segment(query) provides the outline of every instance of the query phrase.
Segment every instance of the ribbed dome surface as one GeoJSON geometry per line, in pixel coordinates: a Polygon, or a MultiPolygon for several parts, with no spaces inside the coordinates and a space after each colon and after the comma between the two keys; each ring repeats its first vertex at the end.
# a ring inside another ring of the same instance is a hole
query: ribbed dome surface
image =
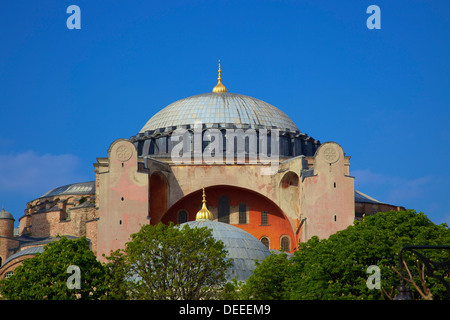
{"type": "Polygon", "coordinates": [[[94,194],[95,192],[95,181],[89,181],[91,182],[76,183],[58,187],[49,191],[40,197],[41,198],[50,197],[60,195],[75,195],[94,194]]]}
{"type": "Polygon", "coordinates": [[[140,132],[143,133],[147,131],[174,126],[189,125],[193,126],[198,121],[204,124],[231,124],[238,128],[245,128],[250,127],[256,129],[266,128],[270,129],[274,127],[283,130],[287,129],[294,132],[299,130],[292,120],[283,112],[279,109],[265,102],[258,99],[243,95],[225,92],[219,93],[212,92],[210,93],[200,94],[176,101],[158,112],[147,122],[140,132]]]}
{"type": "Polygon", "coordinates": [[[255,267],[254,259],[263,260],[270,254],[269,249],[257,239],[246,231],[226,223],[210,220],[197,220],[181,224],[180,227],[187,225],[191,228],[200,227],[198,228],[206,227],[212,230],[212,234],[215,239],[223,242],[228,252],[227,258],[233,258],[233,265],[228,274],[228,279],[231,280],[237,276],[238,281],[245,281],[251,274],[255,267]]]}

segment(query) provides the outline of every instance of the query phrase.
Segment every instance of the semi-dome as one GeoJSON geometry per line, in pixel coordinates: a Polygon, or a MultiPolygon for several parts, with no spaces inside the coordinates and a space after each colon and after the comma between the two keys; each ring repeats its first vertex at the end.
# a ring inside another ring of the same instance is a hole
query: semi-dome
{"type": "Polygon", "coordinates": [[[255,259],[261,261],[265,259],[270,253],[269,249],[262,243],[252,235],[245,231],[239,228],[229,224],[205,219],[203,220],[190,221],[179,225],[181,228],[187,224],[190,228],[199,228],[206,227],[212,230],[212,235],[216,240],[220,240],[224,243],[225,247],[228,252],[227,257],[233,259],[233,265],[228,272],[228,279],[230,280],[236,277],[238,281],[246,281],[255,268],[255,259]]]}
{"type": "Polygon", "coordinates": [[[196,216],[196,220],[180,224],[181,229],[187,224],[190,228],[201,228],[206,227],[212,231],[212,236],[217,240],[221,240],[224,244],[227,251],[227,258],[233,260],[232,266],[228,271],[227,275],[228,281],[235,278],[239,281],[245,281],[251,274],[255,267],[255,260],[263,261],[270,253],[269,249],[261,242],[249,233],[237,227],[224,223],[212,220],[212,215],[207,208],[205,190],[203,185],[202,203],[202,207],[198,212],[196,216]]]}
{"type": "Polygon", "coordinates": [[[295,132],[299,130],[295,124],[284,112],[272,105],[261,100],[245,95],[226,92],[210,92],[196,95],[176,101],[161,110],[150,119],[140,131],[142,133],[153,130],[170,127],[177,127],[190,125],[192,128],[197,121],[210,126],[217,124],[223,127],[239,128],[270,129],[275,128],[285,131],[295,132]]]}

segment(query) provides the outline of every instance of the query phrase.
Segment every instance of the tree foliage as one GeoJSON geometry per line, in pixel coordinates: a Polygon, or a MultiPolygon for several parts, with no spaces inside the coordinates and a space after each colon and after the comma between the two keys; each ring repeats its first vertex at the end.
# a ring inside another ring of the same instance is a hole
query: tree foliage
{"type": "Polygon", "coordinates": [[[43,253],[38,253],[31,259],[24,260],[22,265],[16,268],[13,275],[7,279],[1,281],[0,286],[0,291],[3,297],[9,299],[22,300],[64,300],[87,299],[98,299],[102,297],[107,290],[105,286],[105,270],[102,264],[98,261],[89,247],[89,243],[85,237],[79,238],[75,240],[70,240],[65,237],[61,237],[59,241],[55,241],[45,245],[43,253]],[[70,289],[67,282],[72,273],[67,273],[68,267],[72,265],[80,267],[80,289],[74,288],[70,289]]]}
{"type": "MultiPolygon", "coordinates": [[[[252,275],[245,283],[227,282],[227,274],[232,262],[226,258],[227,252],[222,242],[214,239],[210,230],[206,228],[193,228],[159,224],[155,226],[146,225],[137,233],[132,235],[125,249],[110,253],[108,264],[101,264],[90,249],[86,237],[70,240],[65,237],[46,245],[43,252],[30,259],[24,260],[22,266],[16,268],[13,276],[0,282],[0,294],[7,299],[209,299],[217,298],[270,300],[275,299],[382,299],[387,297],[382,292],[391,292],[390,297],[396,296],[400,278],[393,268],[398,268],[398,254],[401,248],[407,245],[450,245],[450,231],[447,225],[435,225],[422,213],[408,210],[383,212],[368,217],[325,239],[312,238],[306,242],[299,244],[299,248],[290,259],[286,253],[272,254],[258,264],[252,275]],[[367,270],[372,264],[380,268],[382,290],[368,288],[366,282],[369,276],[367,270]],[[79,266],[81,273],[81,289],[70,289],[67,284],[68,276],[67,270],[70,265],[79,266]]],[[[410,286],[414,299],[420,299],[419,291],[434,299],[448,299],[444,286],[435,279],[423,275],[421,264],[417,263],[417,256],[408,251],[403,251],[409,279],[420,286],[410,286]]],[[[424,255],[435,261],[443,262],[449,259],[449,252],[433,250],[417,249],[424,255]]],[[[440,273],[448,277],[448,270],[440,273]]]]}
{"type": "MultiPolygon", "coordinates": [[[[417,213],[413,210],[399,211],[382,212],[367,217],[362,221],[355,221],[354,225],[332,235],[327,239],[320,240],[316,237],[312,237],[309,241],[299,244],[299,248],[288,263],[280,263],[281,267],[274,268],[275,263],[261,263],[240,291],[248,296],[263,297],[280,297],[287,299],[383,299],[382,290],[368,288],[366,282],[369,276],[366,269],[373,264],[380,268],[381,280],[381,287],[395,295],[399,282],[399,278],[392,268],[398,266],[398,252],[404,245],[450,245],[450,231],[446,225],[435,225],[422,213],[417,213]],[[284,279],[283,284],[267,287],[274,279],[284,279]],[[272,293],[266,291],[273,288],[272,293]]],[[[427,277],[426,283],[433,295],[434,299],[446,299],[447,295],[444,286],[433,278],[427,277]]],[[[435,261],[444,261],[449,259],[449,253],[444,251],[427,251],[421,252],[435,261]]],[[[413,255],[405,253],[404,258],[413,271],[415,267],[417,258],[413,255]]],[[[411,288],[414,298],[421,298],[415,290],[411,288]]],[[[420,274],[420,270],[415,270],[416,277],[420,274]]]]}
{"type": "Polygon", "coordinates": [[[225,283],[227,272],[232,262],[226,259],[227,252],[222,241],[216,241],[212,235],[211,230],[206,228],[190,228],[188,224],[181,228],[172,224],[166,225],[161,223],[156,226],[148,225],[143,226],[139,232],[131,236],[131,241],[127,243],[123,253],[118,252],[114,253],[115,257],[110,257],[111,265],[122,266],[123,274],[126,285],[126,289],[131,299],[184,299],[188,300],[201,299],[211,299],[220,291],[225,283]],[[117,263],[120,259],[124,259],[122,263],[117,263]]]}
{"type": "Polygon", "coordinates": [[[250,277],[242,287],[241,299],[249,299],[262,300],[278,300],[283,298],[285,282],[289,274],[288,273],[289,261],[285,252],[276,253],[272,253],[261,262],[255,260],[256,268],[250,277]]]}

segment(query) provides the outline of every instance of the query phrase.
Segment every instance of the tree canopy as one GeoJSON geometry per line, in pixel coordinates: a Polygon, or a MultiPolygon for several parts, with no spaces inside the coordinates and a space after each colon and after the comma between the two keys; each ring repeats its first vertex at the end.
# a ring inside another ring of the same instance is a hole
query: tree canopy
{"type": "Polygon", "coordinates": [[[106,293],[105,280],[105,270],[102,264],[98,261],[89,247],[89,243],[85,237],[79,238],[75,240],[70,240],[65,237],[61,237],[58,241],[51,242],[44,246],[44,252],[36,254],[33,258],[24,260],[22,265],[16,268],[13,275],[7,279],[1,281],[0,286],[0,292],[4,298],[17,300],[64,300],[87,299],[99,299],[106,293]],[[70,266],[76,266],[79,271],[79,288],[72,286],[70,277],[75,275],[75,271],[71,271],[70,266]]]}
{"type": "MultiPolygon", "coordinates": [[[[227,252],[222,241],[218,241],[213,237],[210,229],[205,228],[191,228],[187,225],[182,227],[160,223],[156,226],[150,225],[143,226],[139,232],[131,236],[131,241],[126,244],[126,248],[121,252],[116,252],[110,258],[110,266],[116,266],[116,270],[124,270],[123,275],[127,285],[126,289],[131,299],[184,299],[189,300],[214,298],[222,288],[226,281],[227,272],[232,262],[226,259],[227,252]]],[[[121,279],[116,279],[119,284],[121,279]]]]}
{"type": "MultiPolygon", "coordinates": [[[[84,237],[74,240],[63,237],[46,245],[43,252],[23,261],[23,265],[16,268],[13,276],[0,282],[0,294],[7,299],[181,299],[187,300],[220,298],[269,300],[274,299],[390,299],[398,293],[399,277],[393,268],[398,268],[398,252],[406,245],[450,245],[450,230],[446,224],[436,225],[422,213],[417,213],[413,210],[381,212],[367,217],[325,239],[313,237],[304,243],[300,243],[297,251],[292,255],[284,253],[273,253],[264,260],[256,263],[257,267],[246,283],[227,282],[227,273],[233,261],[226,259],[227,251],[223,243],[214,239],[210,229],[159,224],[155,226],[145,224],[138,233],[131,235],[131,241],[126,244],[125,248],[111,253],[106,264],[101,264],[90,249],[88,240],[84,237]],[[380,272],[380,288],[368,288],[369,266],[376,266],[380,272]],[[69,266],[76,266],[80,269],[79,288],[69,287],[69,266]]],[[[416,264],[417,256],[405,250],[403,257],[413,280],[427,287],[426,295],[434,299],[449,299],[444,285],[434,278],[421,276],[420,266],[416,264]]],[[[449,261],[450,251],[434,250],[418,249],[417,251],[437,262],[449,261]]],[[[423,297],[417,286],[410,286],[414,299],[423,297]]],[[[448,278],[448,269],[439,273],[448,278]]]]}
{"type": "Polygon", "coordinates": [[[288,274],[289,261],[286,253],[282,252],[278,253],[273,252],[261,262],[255,260],[256,268],[243,287],[240,295],[242,299],[249,300],[249,299],[262,300],[278,300],[283,299],[285,289],[284,288],[288,274]]]}
{"type": "Polygon", "coordinates": [[[78,299],[213,299],[219,295],[227,279],[226,275],[233,261],[226,258],[227,252],[222,241],[216,241],[208,228],[191,228],[187,225],[183,227],[160,224],[154,226],[144,225],[138,233],[131,235],[131,241],[127,243],[125,249],[112,252],[107,258],[109,262],[104,264],[99,262],[89,247],[89,243],[85,237],[73,240],[62,237],[58,240],[45,245],[43,253],[38,253],[32,258],[23,261],[22,265],[16,268],[13,276],[0,282],[0,292],[3,298],[10,299],[49,300],[78,299]],[[79,287],[71,286],[72,267],[78,270],[79,287]]]}
{"type": "MultiPolygon", "coordinates": [[[[254,285],[256,278],[261,283],[271,282],[275,279],[284,279],[283,284],[271,287],[275,292],[263,294],[274,297],[281,296],[285,299],[377,299],[389,298],[383,292],[391,293],[391,297],[397,294],[396,290],[399,284],[399,278],[392,268],[398,268],[398,253],[403,246],[410,245],[450,245],[450,231],[446,225],[437,225],[432,222],[422,213],[417,213],[413,210],[380,212],[372,216],[365,217],[363,221],[355,221],[354,225],[332,235],[327,239],[320,239],[313,237],[308,241],[300,244],[292,259],[278,262],[280,268],[275,269],[269,264],[264,263],[260,264],[241,290],[249,297],[258,297],[265,289],[254,285]],[[381,289],[369,289],[366,283],[369,276],[367,268],[372,265],[379,267],[381,289]]],[[[434,299],[446,299],[447,295],[444,286],[433,278],[428,277],[425,284],[431,289],[434,299]]],[[[449,252],[441,251],[422,251],[424,255],[432,258],[436,261],[444,261],[449,259],[449,252]]],[[[413,269],[416,258],[411,254],[405,254],[405,259],[413,269]]],[[[415,289],[411,287],[414,298],[420,298],[415,289]]],[[[415,270],[416,277],[421,272],[415,270]]]]}

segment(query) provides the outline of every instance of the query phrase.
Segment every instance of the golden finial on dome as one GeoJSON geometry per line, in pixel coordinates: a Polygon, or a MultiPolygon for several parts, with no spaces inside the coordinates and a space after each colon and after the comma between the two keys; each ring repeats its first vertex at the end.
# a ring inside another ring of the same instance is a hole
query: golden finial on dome
{"type": "Polygon", "coordinates": [[[211,212],[207,209],[206,204],[206,202],[205,189],[203,185],[203,193],[202,208],[197,212],[196,216],[196,220],[213,220],[211,212]]]}
{"type": "Polygon", "coordinates": [[[227,91],[226,87],[222,84],[221,79],[222,81],[221,74],[221,70],[220,59],[219,61],[218,78],[218,82],[216,86],[213,88],[212,92],[218,93],[227,92],[227,91]]]}

